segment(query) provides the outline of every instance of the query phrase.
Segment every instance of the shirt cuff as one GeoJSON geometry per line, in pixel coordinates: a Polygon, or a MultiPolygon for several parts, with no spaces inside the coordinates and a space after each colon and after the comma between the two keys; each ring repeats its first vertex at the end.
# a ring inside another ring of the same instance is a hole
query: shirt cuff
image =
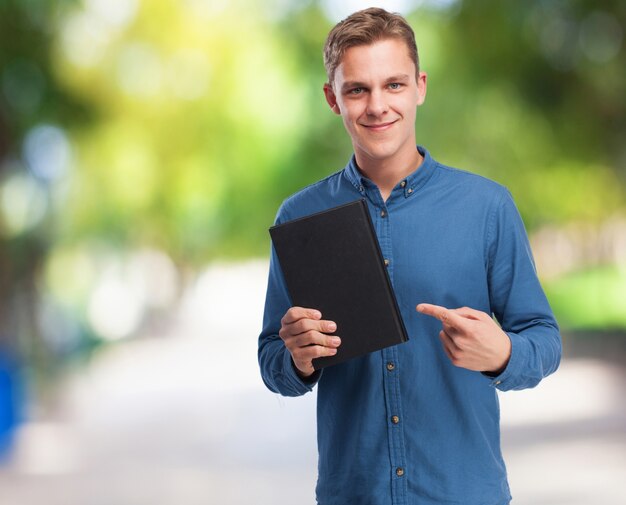
{"type": "Polygon", "coordinates": [[[283,368],[293,387],[302,394],[312,391],[313,387],[317,384],[322,374],[322,370],[317,370],[310,376],[306,378],[303,378],[298,375],[294,362],[289,351],[285,347],[284,356],[283,368]]]}
{"type": "Polygon", "coordinates": [[[484,375],[491,379],[491,385],[502,391],[514,389],[520,373],[526,360],[526,349],[523,342],[523,337],[511,332],[506,332],[511,342],[511,354],[508,362],[504,370],[497,376],[484,375]]]}

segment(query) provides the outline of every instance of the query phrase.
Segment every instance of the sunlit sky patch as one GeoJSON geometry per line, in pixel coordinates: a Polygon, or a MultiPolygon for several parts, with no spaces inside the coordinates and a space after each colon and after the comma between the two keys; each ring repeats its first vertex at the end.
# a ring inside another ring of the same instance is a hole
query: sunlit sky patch
{"type": "Polygon", "coordinates": [[[357,0],[347,0],[339,2],[332,0],[322,0],[321,5],[328,18],[335,22],[339,21],[354,12],[370,7],[380,7],[391,12],[397,12],[401,14],[406,15],[422,5],[428,5],[437,8],[447,8],[457,3],[458,0],[393,0],[379,1],[357,0]]]}

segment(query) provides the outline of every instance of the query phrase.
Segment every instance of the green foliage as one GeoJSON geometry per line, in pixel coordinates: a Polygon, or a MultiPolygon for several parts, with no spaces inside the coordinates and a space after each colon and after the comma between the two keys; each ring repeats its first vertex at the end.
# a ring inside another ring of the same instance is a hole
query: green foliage
{"type": "MultiPolygon", "coordinates": [[[[319,2],[273,1],[206,2],[193,0],[79,1],[0,1],[0,204],[1,266],[0,305],[21,287],[32,292],[41,277],[39,269],[67,251],[104,243],[111,250],[126,251],[149,247],[165,250],[180,268],[196,267],[213,258],[268,254],[268,229],[282,200],[296,190],[345,166],[352,148],[340,119],[327,108],[321,88],[326,79],[322,61],[322,45],[332,22],[326,18],[319,2]],[[51,126],[59,149],[68,143],[71,155],[58,176],[41,177],[27,159],[26,139],[40,126],[51,126]],[[22,201],[30,194],[22,216],[7,202],[22,201]]],[[[609,216],[625,212],[626,60],[626,4],[616,0],[602,2],[543,0],[529,3],[480,0],[451,2],[445,8],[428,1],[408,16],[415,29],[423,68],[429,75],[428,97],[417,116],[417,138],[439,161],[492,177],[510,188],[531,231],[547,224],[558,226],[574,221],[599,223],[609,216]]],[[[570,299],[583,299],[584,289],[553,286],[553,302],[570,322],[570,299]]],[[[576,287],[590,281],[572,281],[576,287]]]]}
{"type": "Polygon", "coordinates": [[[551,222],[559,224],[581,219],[597,222],[613,212],[624,209],[625,153],[622,140],[626,132],[624,81],[626,77],[626,53],[623,43],[623,29],[626,12],[621,2],[604,3],[602,12],[594,2],[566,2],[546,1],[533,3],[480,1],[462,3],[457,13],[449,18],[444,14],[430,15],[419,12],[412,17],[418,40],[424,35],[424,42],[421,46],[425,70],[430,71],[429,96],[417,123],[418,135],[443,161],[478,172],[502,182],[511,189],[530,229],[551,222]],[[600,30],[607,25],[611,30],[622,30],[608,41],[600,30]]]}
{"type": "MultiPolygon", "coordinates": [[[[38,120],[53,120],[68,130],[76,156],[70,191],[58,212],[57,238],[69,242],[104,236],[123,247],[154,245],[168,250],[179,262],[196,264],[212,257],[266,253],[266,231],[281,200],[299,188],[344,166],[352,150],[339,118],[328,110],[321,91],[325,78],[320,49],[331,25],[315,2],[286,4],[278,14],[274,5],[245,2],[217,4],[158,0],[128,4],[136,8],[120,13],[100,2],[67,4],[60,10],[45,2],[48,24],[28,32],[30,60],[9,44],[5,58],[26,84],[35,72],[59,84],[23,126],[16,124],[10,130],[23,133],[38,120]],[[85,104],[67,117],[63,103],[85,104]],[[91,121],[76,121],[73,117],[90,117],[91,121]],[[53,106],[58,114],[45,115],[53,106]]],[[[624,79],[624,49],[600,62],[608,52],[589,38],[601,27],[624,18],[622,4],[606,5],[599,18],[594,3],[539,2],[529,6],[518,3],[481,1],[453,4],[448,10],[423,7],[408,17],[415,27],[424,70],[429,73],[429,96],[417,117],[418,139],[441,161],[492,177],[510,187],[530,228],[549,222],[564,223],[574,219],[600,220],[624,206],[623,172],[624,96],[619,85],[624,79]]]]}
{"type": "Polygon", "coordinates": [[[626,271],[613,267],[605,267],[572,273],[560,279],[546,284],[545,288],[553,309],[561,325],[566,328],[573,329],[579,328],[583,329],[622,328],[626,327],[626,271]]]}

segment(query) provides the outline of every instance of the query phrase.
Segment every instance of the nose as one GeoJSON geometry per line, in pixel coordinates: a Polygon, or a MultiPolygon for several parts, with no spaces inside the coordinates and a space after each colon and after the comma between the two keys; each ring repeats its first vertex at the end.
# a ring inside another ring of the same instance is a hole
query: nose
{"type": "Polygon", "coordinates": [[[385,97],[384,93],[378,90],[373,90],[369,95],[366,111],[368,115],[377,117],[382,115],[387,112],[389,108],[385,97]]]}

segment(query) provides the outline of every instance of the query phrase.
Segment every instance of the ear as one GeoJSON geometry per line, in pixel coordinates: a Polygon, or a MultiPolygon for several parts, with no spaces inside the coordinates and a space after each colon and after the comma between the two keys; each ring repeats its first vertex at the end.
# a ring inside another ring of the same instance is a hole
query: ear
{"type": "Polygon", "coordinates": [[[423,104],[425,100],[426,96],[427,86],[427,74],[424,72],[419,72],[417,79],[418,101],[418,106],[423,104]]]}
{"type": "Polygon", "coordinates": [[[333,112],[338,115],[342,115],[337,102],[336,96],[330,84],[325,82],[323,89],[325,96],[327,102],[333,112]]]}

